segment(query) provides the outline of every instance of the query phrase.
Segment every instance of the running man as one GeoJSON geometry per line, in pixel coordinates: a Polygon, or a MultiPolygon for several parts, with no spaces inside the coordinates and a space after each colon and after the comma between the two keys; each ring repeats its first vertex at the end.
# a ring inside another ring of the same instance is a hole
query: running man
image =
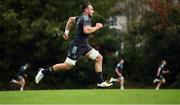
{"type": "Polygon", "coordinates": [[[124,76],[121,74],[123,74],[124,64],[124,59],[121,59],[117,65],[115,69],[115,72],[117,76],[117,78],[113,78],[112,76],[109,82],[111,83],[114,82],[118,82],[120,85],[121,90],[125,89],[124,88],[124,76]]]}
{"type": "Polygon", "coordinates": [[[164,59],[163,61],[162,59],[161,64],[158,69],[156,76],[156,77],[153,82],[154,83],[158,82],[157,87],[156,85],[156,90],[159,90],[160,86],[166,82],[165,77],[164,79],[163,74],[168,73],[169,73],[169,70],[165,70],[166,61],[164,59]]]}
{"type": "Polygon", "coordinates": [[[88,4],[84,4],[81,9],[82,9],[82,15],[78,17],[70,17],[67,22],[66,24],[65,31],[63,37],[66,41],[69,37],[69,32],[74,22],[76,25],[76,36],[70,44],[67,57],[64,63],[60,63],[53,65],[53,66],[46,69],[40,68],[38,73],[35,78],[35,82],[38,84],[43,78],[43,77],[48,75],[54,72],[63,71],[71,69],[74,66],[81,56],[84,56],[91,59],[95,61],[95,69],[97,80],[97,86],[100,87],[109,87],[113,84],[112,83],[108,83],[105,81],[104,81],[102,73],[102,67],[103,57],[97,50],[93,48],[88,44],[88,40],[90,35],[103,27],[104,26],[100,23],[95,23],[97,24],[93,27],[91,24],[91,19],[93,16],[94,10],[91,4],[89,2],[88,4]]]}
{"type": "Polygon", "coordinates": [[[15,79],[13,79],[9,82],[17,84],[21,86],[20,89],[20,91],[23,91],[24,89],[24,87],[26,83],[25,79],[27,76],[26,72],[25,74],[26,70],[31,66],[27,63],[26,64],[21,66],[19,72],[17,74],[17,80],[15,79]]]}

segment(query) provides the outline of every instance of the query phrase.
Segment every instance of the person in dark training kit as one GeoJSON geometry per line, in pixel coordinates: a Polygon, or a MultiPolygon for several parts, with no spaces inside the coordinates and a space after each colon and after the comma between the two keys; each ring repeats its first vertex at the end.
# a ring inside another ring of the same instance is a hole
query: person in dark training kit
{"type": "Polygon", "coordinates": [[[115,78],[111,77],[109,81],[110,83],[115,82],[119,83],[120,85],[120,89],[123,90],[124,90],[124,78],[123,74],[124,64],[124,59],[120,59],[120,60],[115,69],[115,72],[117,76],[117,78],[115,78]]]}
{"type": "Polygon", "coordinates": [[[9,82],[17,84],[21,86],[20,89],[20,91],[23,91],[24,89],[24,87],[26,83],[25,79],[27,76],[27,74],[25,73],[30,66],[30,64],[26,63],[26,64],[21,66],[17,75],[17,79],[13,79],[9,82]]]}
{"type": "Polygon", "coordinates": [[[104,26],[100,23],[95,23],[97,24],[93,27],[91,24],[91,19],[93,16],[94,10],[91,4],[89,3],[87,3],[82,6],[82,12],[83,12],[81,16],[73,17],[69,17],[69,18],[66,24],[65,31],[63,37],[66,41],[69,37],[69,32],[74,23],[76,24],[76,36],[70,44],[67,57],[64,63],[60,63],[53,65],[53,66],[46,69],[40,68],[38,73],[35,78],[35,82],[38,84],[42,79],[43,77],[48,75],[54,72],[63,71],[71,69],[74,66],[81,56],[84,56],[91,59],[95,61],[95,69],[97,80],[97,87],[109,87],[113,84],[105,81],[104,82],[102,71],[103,56],[95,49],[88,44],[88,40],[90,35],[103,27],[104,26]]]}
{"type": "Polygon", "coordinates": [[[165,67],[167,63],[166,60],[162,60],[160,66],[158,68],[157,72],[156,77],[153,82],[154,83],[158,82],[156,83],[158,83],[155,89],[158,90],[159,90],[159,89],[161,85],[166,83],[166,81],[164,77],[163,78],[163,74],[169,73],[169,70],[166,70],[165,67]]]}

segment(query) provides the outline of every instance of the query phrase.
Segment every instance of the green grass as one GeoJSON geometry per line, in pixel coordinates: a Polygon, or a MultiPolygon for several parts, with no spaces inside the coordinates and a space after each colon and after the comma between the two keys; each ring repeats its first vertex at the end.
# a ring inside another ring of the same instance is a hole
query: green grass
{"type": "Polygon", "coordinates": [[[0,104],[180,104],[180,90],[173,90],[169,89],[165,90],[165,89],[160,90],[144,89],[132,89],[122,90],[124,91],[117,89],[87,89],[81,90],[82,89],[78,90],[32,90],[20,92],[21,91],[0,91],[0,104]]]}

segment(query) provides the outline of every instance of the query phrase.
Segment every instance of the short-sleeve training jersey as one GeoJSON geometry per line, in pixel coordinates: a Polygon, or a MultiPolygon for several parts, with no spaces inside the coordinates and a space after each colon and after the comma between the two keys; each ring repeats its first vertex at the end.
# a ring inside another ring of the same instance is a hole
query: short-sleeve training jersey
{"type": "Polygon", "coordinates": [[[119,63],[118,63],[116,67],[119,71],[120,72],[122,72],[124,67],[123,64],[119,63]]]}
{"type": "Polygon", "coordinates": [[[160,70],[160,76],[164,75],[163,74],[164,68],[165,70],[164,65],[161,65],[159,66],[160,70]]]}
{"type": "Polygon", "coordinates": [[[24,76],[26,69],[27,71],[27,67],[28,66],[25,65],[21,66],[19,72],[18,71],[18,76],[24,76]]]}
{"type": "Polygon", "coordinates": [[[92,26],[91,23],[91,18],[88,16],[84,14],[80,15],[82,16],[76,17],[76,36],[72,42],[74,44],[78,45],[83,46],[88,44],[88,39],[89,35],[84,33],[83,28],[83,27],[89,25],[87,26],[92,26]]]}

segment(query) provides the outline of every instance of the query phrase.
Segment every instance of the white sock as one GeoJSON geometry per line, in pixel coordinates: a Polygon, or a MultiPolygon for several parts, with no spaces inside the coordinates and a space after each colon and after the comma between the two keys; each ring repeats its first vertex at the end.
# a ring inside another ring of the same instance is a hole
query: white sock
{"type": "Polygon", "coordinates": [[[14,83],[16,83],[18,82],[14,79],[12,79],[13,84],[14,83]]]}
{"type": "Polygon", "coordinates": [[[158,84],[156,88],[156,90],[159,90],[160,85],[158,84]]]}
{"type": "Polygon", "coordinates": [[[161,83],[158,83],[157,87],[156,88],[158,91],[161,85],[161,83]]]}
{"type": "Polygon", "coordinates": [[[23,88],[25,87],[21,86],[20,91],[23,91],[23,88]]]}
{"type": "Polygon", "coordinates": [[[124,90],[124,86],[122,84],[121,86],[121,90],[124,90]]]}
{"type": "Polygon", "coordinates": [[[117,79],[113,78],[112,79],[113,82],[117,82],[117,79]]]}

